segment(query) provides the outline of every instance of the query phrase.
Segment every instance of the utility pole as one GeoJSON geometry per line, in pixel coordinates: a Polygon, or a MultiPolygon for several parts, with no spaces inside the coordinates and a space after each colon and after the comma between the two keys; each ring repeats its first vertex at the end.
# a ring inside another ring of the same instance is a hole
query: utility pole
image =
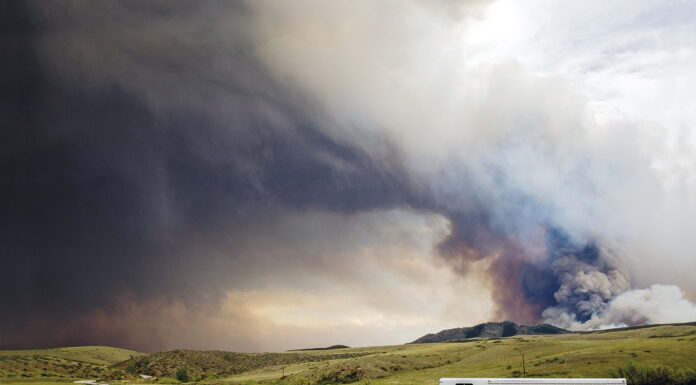
{"type": "Polygon", "coordinates": [[[525,354],[521,353],[522,357],[523,371],[523,378],[526,378],[526,371],[525,364],[524,355],[525,354]]]}

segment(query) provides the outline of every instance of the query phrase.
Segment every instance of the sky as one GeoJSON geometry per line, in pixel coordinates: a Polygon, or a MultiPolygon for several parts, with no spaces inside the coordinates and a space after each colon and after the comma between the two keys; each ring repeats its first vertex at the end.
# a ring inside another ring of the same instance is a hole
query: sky
{"type": "Polygon", "coordinates": [[[65,0],[48,3],[36,0],[0,4],[0,83],[0,349],[106,344],[148,352],[179,348],[259,352],[334,345],[365,346],[406,343],[428,333],[490,321],[543,322],[577,331],[643,324],[696,321],[696,73],[696,3],[685,1],[426,1],[112,1],[98,4],[65,0]]]}

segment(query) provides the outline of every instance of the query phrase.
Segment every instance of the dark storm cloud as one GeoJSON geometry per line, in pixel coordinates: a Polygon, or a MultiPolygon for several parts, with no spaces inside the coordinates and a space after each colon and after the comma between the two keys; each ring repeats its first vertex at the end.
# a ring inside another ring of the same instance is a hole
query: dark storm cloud
{"type": "MultiPolygon", "coordinates": [[[[203,40],[210,31],[205,19],[186,25],[197,8],[192,2],[166,3],[115,2],[98,9],[87,3],[69,2],[58,5],[11,3],[3,5],[3,51],[8,54],[2,64],[2,186],[0,226],[3,268],[0,290],[3,317],[0,326],[4,336],[18,332],[44,336],[47,344],[85,342],[56,331],[73,314],[107,305],[124,292],[140,298],[188,299],[193,302],[223,294],[218,282],[226,273],[212,270],[201,256],[184,252],[193,234],[221,233],[242,225],[258,209],[278,207],[309,207],[346,212],[401,205],[414,200],[398,167],[391,164],[376,164],[362,151],[321,134],[311,104],[300,94],[272,80],[237,36],[232,36],[222,52],[216,52],[217,42],[203,40]],[[128,84],[129,71],[156,74],[147,96],[128,84]],[[104,65],[81,74],[82,61],[104,65]],[[129,62],[124,68],[111,67],[109,60],[129,62]],[[225,60],[224,68],[216,71],[209,62],[225,60]],[[223,96],[224,106],[207,108],[218,97],[223,96]],[[101,45],[89,44],[94,35],[102,35],[101,45]],[[41,330],[26,329],[35,321],[45,327],[41,330]],[[168,106],[168,97],[185,101],[168,106]],[[61,66],[79,66],[66,73],[61,66]],[[152,25],[160,25],[156,31],[144,32],[152,25]],[[175,51],[175,57],[168,57],[165,48],[175,51]]],[[[241,23],[247,10],[235,3],[210,3],[233,23],[241,23]]],[[[12,339],[2,347],[22,347],[22,339],[12,339]]]]}
{"type": "MultiPolygon", "coordinates": [[[[618,219],[660,198],[658,179],[622,133],[587,123],[587,102],[559,80],[533,76],[515,63],[488,64],[464,36],[470,16],[479,17],[484,3],[297,3],[168,1],[58,2],[34,2],[2,4],[1,120],[0,167],[0,238],[3,278],[0,282],[0,347],[101,343],[118,344],[142,320],[150,326],[135,334],[145,339],[168,312],[181,326],[215,306],[245,272],[232,271],[259,255],[257,239],[276,240],[275,234],[255,237],[289,211],[343,214],[399,208],[445,217],[451,229],[436,251],[462,277],[485,266],[497,318],[523,322],[549,321],[569,328],[649,318],[610,305],[619,295],[632,305],[636,300],[618,256],[609,246],[631,231],[625,221],[597,220],[609,218],[620,200],[618,219]]],[[[335,255],[325,245],[320,256],[286,253],[322,271],[335,255]]],[[[271,253],[250,270],[261,275],[276,256],[271,253]]],[[[157,349],[166,337],[139,342],[139,349],[157,349]]],[[[679,299],[682,292],[658,287],[664,298],[679,299]]],[[[211,320],[200,318],[197,325],[210,325],[211,320]]],[[[178,328],[168,328],[168,336],[179,334],[178,328]]]]}

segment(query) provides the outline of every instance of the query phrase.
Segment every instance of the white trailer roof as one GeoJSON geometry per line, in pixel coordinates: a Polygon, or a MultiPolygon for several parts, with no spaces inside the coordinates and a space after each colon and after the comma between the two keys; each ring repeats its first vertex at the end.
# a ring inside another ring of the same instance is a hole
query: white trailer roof
{"type": "Polygon", "coordinates": [[[450,384],[479,384],[483,382],[492,385],[528,385],[532,384],[549,385],[555,384],[566,385],[571,385],[575,384],[580,385],[594,384],[619,385],[626,385],[626,380],[622,378],[441,378],[440,383],[444,382],[450,384]]]}

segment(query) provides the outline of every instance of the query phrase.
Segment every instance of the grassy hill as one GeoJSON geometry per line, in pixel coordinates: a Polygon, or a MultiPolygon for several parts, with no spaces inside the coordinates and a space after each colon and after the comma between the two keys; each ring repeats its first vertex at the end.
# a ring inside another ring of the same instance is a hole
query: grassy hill
{"type": "MultiPolygon", "coordinates": [[[[521,354],[525,355],[527,375],[539,377],[608,377],[613,369],[624,367],[631,361],[640,365],[664,365],[671,368],[696,370],[696,324],[680,324],[573,334],[520,336],[501,338],[468,340],[461,342],[417,344],[293,352],[252,354],[211,351],[188,351],[182,350],[145,355],[121,349],[86,347],[75,350],[53,349],[49,350],[0,352],[0,383],[22,382],[39,385],[86,378],[108,379],[107,375],[122,374],[133,382],[137,373],[171,376],[176,369],[184,367],[196,381],[205,384],[236,384],[273,383],[277,385],[294,385],[352,383],[377,385],[410,384],[435,384],[440,377],[520,377],[522,370],[521,354]],[[72,369],[72,373],[63,371],[59,377],[41,378],[39,368],[48,362],[61,370],[72,369]],[[20,363],[25,368],[34,365],[29,371],[33,377],[17,377],[17,368],[8,371],[8,362],[20,363]],[[113,364],[119,357],[126,357],[126,361],[113,364]],[[89,369],[78,370],[78,363],[89,369]]],[[[176,382],[170,378],[158,378],[159,383],[176,382]]]]}
{"type": "Polygon", "coordinates": [[[93,378],[108,379],[120,377],[123,373],[111,367],[113,364],[146,354],[118,348],[99,346],[84,346],[49,349],[0,351],[0,381],[4,383],[15,381],[32,381],[36,379],[46,380],[51,379],[78,379],[93,378]]]}

